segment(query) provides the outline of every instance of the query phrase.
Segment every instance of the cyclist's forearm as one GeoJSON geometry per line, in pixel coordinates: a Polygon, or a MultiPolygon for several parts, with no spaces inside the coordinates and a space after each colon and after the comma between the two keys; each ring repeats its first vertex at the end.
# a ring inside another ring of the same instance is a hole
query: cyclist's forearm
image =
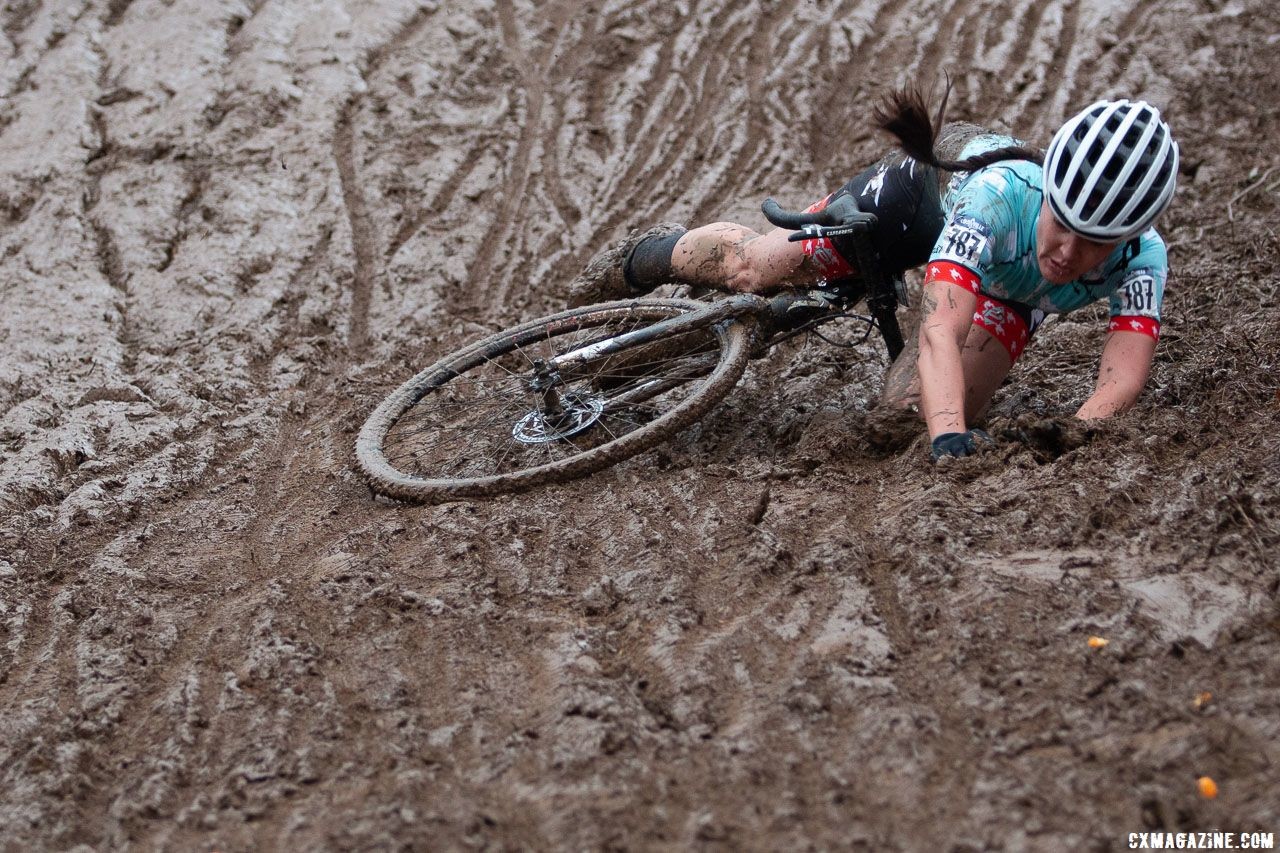
{"type": "Polygon", "coordinates": [[[966,428],[964,416],[964,381],[961,357],[961,345],[952,332],[940,323],[931,324],[927,320],[920,325],[920,351],[917,364],[921,391],[921,407],[931,437],[950,432],[963,432],[966,428]]]}
{"type": "Polygon", "coordinates": [[[1128,332],[1110,332],[1104,347],[1094,392],[1077,411],[1076,417],[1082,420],[1101,419],[1127,411],[1137,402],[1149,375],[1156,345],[1155,340],[1147,335],[1128,332]]]}
{"type": "Polygon", "coordinates": [[[1101,389],[1083,403],[1074,416],[1081,420],[1093,420],[1106,418],[1126,411],[1132,407],[1136,401],[1137,394],[1130,395],[1116,392],[1109,388],[1101,389]]]}
{"type": "Polygon", "coordinates": [[[918,360],[917,365],[920,382],[922,413],[926,421],[931,438],[946,433],[965,431],[964,385],[962,349],[970,328],[976,298],[967,291],[942,282],[926,282],[922,297],[918,360]]]}
{"type": "Polygon", "coordinates": [[[1075,416],[1082,420],[1101,419],[1125,412],[1134,406],[1143,389],[1145,383],[1132,377],[1128,376],[1116,379],[1100,379],[1095,391],[1081,406],[1075,416]]]}

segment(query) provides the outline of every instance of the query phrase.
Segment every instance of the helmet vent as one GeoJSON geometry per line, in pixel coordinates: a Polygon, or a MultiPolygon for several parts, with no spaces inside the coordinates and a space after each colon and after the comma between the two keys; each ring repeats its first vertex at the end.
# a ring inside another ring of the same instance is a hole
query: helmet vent
{"type": "Polygon", "coordinates": [[[1146,102],[1100,101],[1069,120],[1055,135],[1046,152],[1043,175],[1046,197],[1063,223],[1087,238],[1101,241],[1116,241],[1132,238],[1148,228],[1170,202],[1176,184],[1178,148],[1158,111],[1146,102]]]}

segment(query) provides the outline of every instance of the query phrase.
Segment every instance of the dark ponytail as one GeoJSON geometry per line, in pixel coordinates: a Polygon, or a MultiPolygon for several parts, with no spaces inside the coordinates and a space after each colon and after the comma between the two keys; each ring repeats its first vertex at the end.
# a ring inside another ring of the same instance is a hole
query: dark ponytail
{"type": "Polygon", "coordinates": [[[1043,151],[1020,145],[1007,146],[959,160],[941,160],[935,153],[935,145],[943,124],[950,87],[949,81],[935,117],[931,119],[923,96],[918,88],[908,87],[889,93],[873,111],[876,125],[896,137],[906,154],[918,161],[949,172],[969,172],[1004,160],[1017,159],[1043,164],[1043,151]]]}

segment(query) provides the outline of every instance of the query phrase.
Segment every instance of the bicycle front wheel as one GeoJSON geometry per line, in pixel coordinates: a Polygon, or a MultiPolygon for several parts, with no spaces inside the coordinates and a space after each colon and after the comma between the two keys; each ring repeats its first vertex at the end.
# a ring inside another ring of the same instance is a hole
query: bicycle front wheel
{"type": "Polygon", "coordinates": [[[616,350],[611,345],[621,336],[651,328],[654,324],[708,308],[706,303],[675,299],[639,299],[584,307],[537,319],[479,341],[442,359],[393,391],[370,416],[357,437],[356,456],[363,473],[377,491],[398,499],[433,502],[489,496],[587,475],[651,448],[698,420],[727,394],[745,370],[749,349],[749,328],[739,320],[628,337],[623,341],[641,340],[616,350]]]}

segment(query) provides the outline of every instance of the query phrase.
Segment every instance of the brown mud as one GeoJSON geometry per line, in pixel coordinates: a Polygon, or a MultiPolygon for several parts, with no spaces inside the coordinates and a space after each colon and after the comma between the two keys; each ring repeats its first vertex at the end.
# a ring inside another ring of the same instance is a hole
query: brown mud
{"type": "Polygon", "coordinates": [[[0,849],[165,850],[683,847],[952,850],[1122,849],[1127,833],[1157,828],[1280,831],[1280,497],[1280,314],[1276,313],[1280,171],[1280,11],[1268,0],[881,2],[826,0],[655,2],[168,0],[21,0],[0,10],[0,290],[0,849]],[[867,125],[868,100],[896,83],[938,80],[945,69],[956,83],[951,115],[1007,128],[1043,144],[1061,118],[1098,96],[1141,95],[1164,106],[1184,145],[1183,186],[1164,225],[1173,264],[1157,366],[1137,411],[1093,431],[1061,425],[1092,387],[1105,319],[1094,309],[1049,324],[990,414],[997,451],[935,469],[916,434],[895,432],[871,405],[884,368],[874,354],[798,343],[753,366],[734,396],[676,442],[587,480],[487,502],[416,508],[376,499],[352,471],[353,433],[380,396],[426,362],[479,334],[562,306],[568,280],[604,242],[649,222],[731,220],[759,227],[765,194],[796,207],[837,186],[886,145],[867,125]],[[1216,800],[1197,795],[1198,775],[1218,781],[1216,800]]]}

